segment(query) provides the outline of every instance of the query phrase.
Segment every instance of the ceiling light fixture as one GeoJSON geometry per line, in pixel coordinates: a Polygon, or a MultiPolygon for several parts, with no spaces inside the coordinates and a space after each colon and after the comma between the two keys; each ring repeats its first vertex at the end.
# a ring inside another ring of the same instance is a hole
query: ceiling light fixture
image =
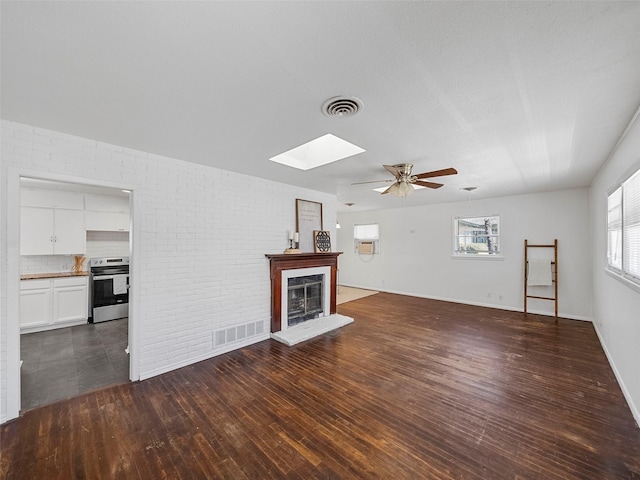
{"type": "Polygon", "coordinates": [[[412,194],[414,190],[412,185],[411,185],[406,181],[402,180],[404,181],[399,182],[399,186],[398,191],[399,196],[406,196],[412,194]]]}
{"type": "MultiPolygon", "coordinates": [[[[390,187],[385,186],[384,187],[380,187],[372,189],[374,191],[381,193],[388,189],[390,187]]],[[[417,190],[427,188],[425,187],[420,185],[410,184],[409,185],[413,190],[417,190]]]]}

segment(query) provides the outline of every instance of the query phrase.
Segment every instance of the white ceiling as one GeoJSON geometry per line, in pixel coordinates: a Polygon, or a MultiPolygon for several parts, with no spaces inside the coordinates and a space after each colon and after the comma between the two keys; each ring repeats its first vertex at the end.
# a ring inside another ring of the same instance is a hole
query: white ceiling
{"type": "Polygon", "coordinates": [[[1,70],[2,118],[190,161],[337,194],[340,212],[346,202],[355,202],[354,210],[404,206],[588,186],[640,104],[640,2],[146,2],[1,2],[1,70]],[[329,132],[366,149],[366,153],[307,171],[299,171],[267,159],[329,132]],[[413,163],[415,173],[455,166],[459,175],[441,178],[445,186],[438,190],[422,189],[406,199],[377,194],[371,185],[350,186],[354,182],[389,178],[381,164],[413,163]],[[321,113],[322,102],[336,95],[356,96],[364,103],[361,113],[349,119],[328,118],[321,113]],[[471,194],[459,189],[468,186],[480,187],[471,194]]]}

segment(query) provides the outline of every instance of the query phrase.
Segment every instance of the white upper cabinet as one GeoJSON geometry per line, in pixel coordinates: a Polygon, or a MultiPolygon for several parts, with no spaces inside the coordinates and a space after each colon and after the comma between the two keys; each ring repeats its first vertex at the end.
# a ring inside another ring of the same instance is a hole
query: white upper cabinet
{"type": "Polygon", "coordinates": [[[86,211],[86,231],[129,231],[129,215],[125,213],[107,212],[91,211],[86,211]]]}
{"type": "Polygon", "coordinates": [[[54,254],[61,254],[77,255],[86,253],[86,236],[84,211],[70,210],[54,209],[54,254]]]}
{"type": "Polygon", "coordinates": [[[21,255],[50,255],[54,254],[77,255],[86,253],[86,231],[117,231],[126,232],[130,231],[129,196],[115,196],[23,187],[21,193],[21,255]]]}
{"type": "Polygon", "coordinates": [[[53,254],[53,237],[54,233],[53,218],[53,209],[46,208],[21,207],[20,236],[20,255],[34,255],[53,254]]]}
{"type": "Polygon", "coordinates": [[[84,215],[84,210],[73,210],[30,207],[21,207],[21,234],[20,238],[21,246],[20,255],[48,255],[57,254],[76,255],[86,253],[86,235],[84,215]]]}
{"type": "Polygon", "coordinates": [[[31,188],[21,188],[20,192],[21,214],[21,222],[20,251],[21,255],[86,254],[86,237],[84,211],[84,194],[76,192],[31,188]]]}
{"type": "Polygon", "coordinates": [[[86,230],[91,231],[129,231],[129,197],[124,197],[87,194],[85,196],[86,220],[86,230]]]}
{"type": "Polygon", "coordinates": [[[129,213],[129,197],[120,197],[103,195],[85,194],[85,209],[88,211],[111,212],[116,213],[129,213]]]}
{"type": "Polygon", "coordinates": [[[36,189],[28,188],[21,188],[21,206],[32,207],[57,208],[76,210],[84,210],[84,197],[82,193],[72,192],[57,190],[36,189]]]}

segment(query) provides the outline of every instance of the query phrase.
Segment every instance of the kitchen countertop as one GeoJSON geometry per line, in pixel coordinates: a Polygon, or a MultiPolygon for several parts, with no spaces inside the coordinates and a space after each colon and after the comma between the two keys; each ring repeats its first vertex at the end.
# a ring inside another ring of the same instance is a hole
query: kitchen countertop
{"type": "Polygon", "coordinates": [[[80,276],[88,276],[89,272],[82,272],[78,273],[72,272],[55,272],[51,273],[39,273],[23,274],[20,276],[20,280],[40,279],[55,278],[71,277],[80,276]]]}

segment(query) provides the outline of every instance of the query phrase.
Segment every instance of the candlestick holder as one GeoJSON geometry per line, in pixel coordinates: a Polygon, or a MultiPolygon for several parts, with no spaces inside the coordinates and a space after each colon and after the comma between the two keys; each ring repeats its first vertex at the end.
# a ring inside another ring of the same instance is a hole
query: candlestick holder
{"type": "Polygon", "coordinates": [[[300,249],[298,247],[298,242],[294,242],[293,239],[289,239],[290,245],[290,247],[285,250],[283,254],[298,254],[302,253],[300,249]]]}

